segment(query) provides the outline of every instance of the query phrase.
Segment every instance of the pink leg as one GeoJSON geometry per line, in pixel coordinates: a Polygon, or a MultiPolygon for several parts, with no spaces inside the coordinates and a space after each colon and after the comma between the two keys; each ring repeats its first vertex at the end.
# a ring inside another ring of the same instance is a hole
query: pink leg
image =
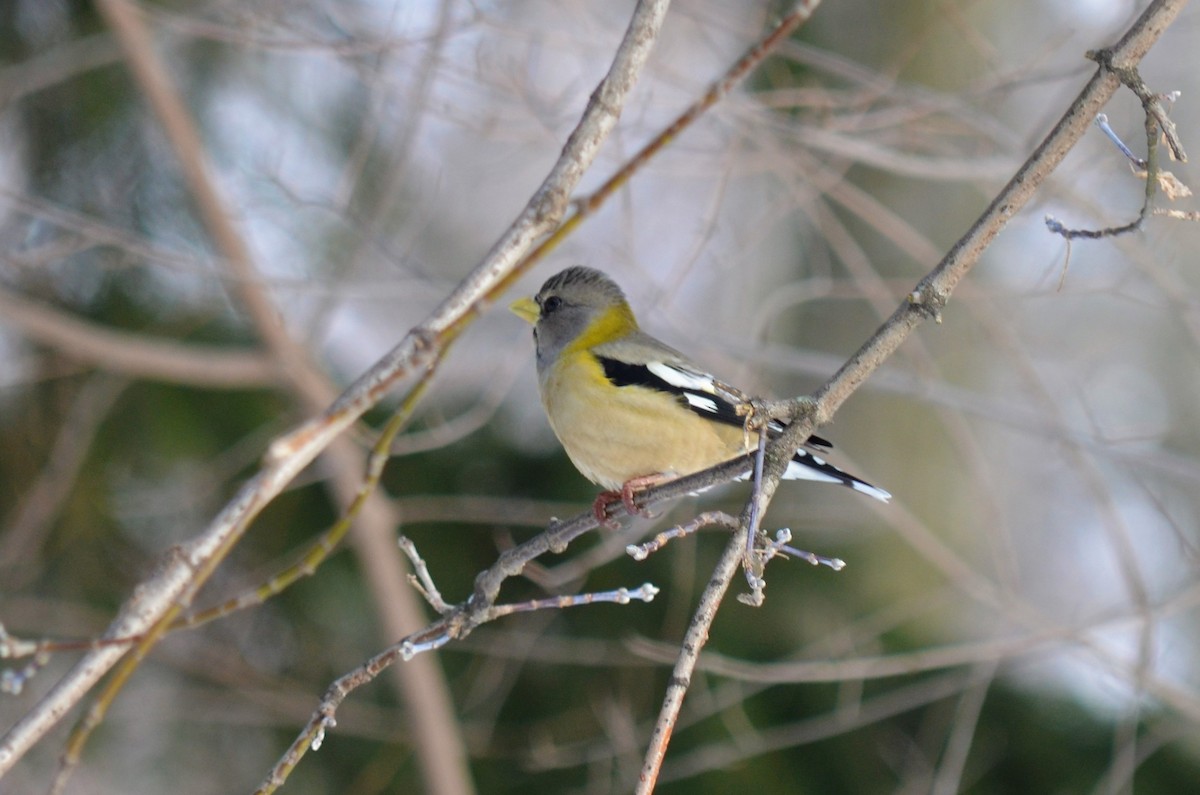
{"type": "Polygon", "coordinates": [[[659,473],[635,477],[623,483],[619,491],[604,491],[599,494],[593,504],[593,513],[601,525],[610,529],[619,529],[619,523],[608,515],[609,506],[619,499],[629,516],[651,516],[650,512],[638,506],[635,502],[635,492],[670,479],[659,473]]]}
{"type": "Polygon", "coordinates": [[[660,473],[656,473],[632,478],[622,485],[620,493],[621,501],[629,514],[637,516],[651,516],[650,512],[638,506],[634,501],[634,492],[665,482],[668,478],[660,473]]]}

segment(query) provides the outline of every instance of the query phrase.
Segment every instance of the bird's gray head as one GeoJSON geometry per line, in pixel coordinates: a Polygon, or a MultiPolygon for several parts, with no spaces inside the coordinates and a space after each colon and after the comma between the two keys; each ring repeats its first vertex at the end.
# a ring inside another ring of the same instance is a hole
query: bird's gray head
{"type": "Polygon", "coordinates": [[[623,293],[617,284],[601,271],[582,266],[572,266],[549,278],[543,285],[534,299],[540,310],[534,330],[539,372],[556,359],[570,345],[589,347],[605,340],[611,333],[613,325],[628,331],[637,327],[623,293]]]}

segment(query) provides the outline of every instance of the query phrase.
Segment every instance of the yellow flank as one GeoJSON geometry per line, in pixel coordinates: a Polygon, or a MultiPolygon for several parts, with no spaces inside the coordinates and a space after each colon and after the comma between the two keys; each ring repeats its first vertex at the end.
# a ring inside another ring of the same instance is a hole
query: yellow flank
{"type": "MultiPolygon", "coordinates": [[[[681,405],[672,394],[637,386],[616,387],[606,378],[599,360],[584,346],[574,344],[556,362],[542,373],[541,393],[549,420],[570,459],[585,477],[608,490],[616,490],[633,478],[658,474],[674,476],[689,474],[729,459],[745,450],[742,430],[706,420],[681,405]]],[[[593,336],[591,327],[582,336],[593,336]]]]}

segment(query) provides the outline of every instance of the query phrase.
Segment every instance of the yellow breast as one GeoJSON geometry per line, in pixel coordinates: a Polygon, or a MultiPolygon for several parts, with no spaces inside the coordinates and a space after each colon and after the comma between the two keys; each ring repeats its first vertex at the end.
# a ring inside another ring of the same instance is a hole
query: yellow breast
{"type": "Polygon", "coordinates": [[[598,360],[588,351],[566,353],[540,377],[541,396],[551,425],[571,461],[587,479],[613,491],[632,478],[654,474],[687,475],[729,459],[746,450],[744,433],[738,428],[703,419],[668,393],[639,386],[616,387],[608,381],[598,360]]]}

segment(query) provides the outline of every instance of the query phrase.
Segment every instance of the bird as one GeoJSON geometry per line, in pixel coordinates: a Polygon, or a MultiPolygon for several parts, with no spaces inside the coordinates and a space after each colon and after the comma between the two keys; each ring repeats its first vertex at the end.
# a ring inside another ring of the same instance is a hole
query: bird
{"type": "MultiPolygon", "coordinates": [[[[584,477],[603,488],[592,506],[598,522],[613,527],[608,508],[619,499],[630,515],[645,514],[634,502],[637,490],[703,470],[747,453],[757,446],[755,435],[746,431],[746,412],[734,402],[736,392],[675,349],[641,330],[624,292],[608,275],[593,268],[576,264],[548,278],[535,295],[515,301],[509,309],[533,326],[540,397],[551,427],[572,463],[584,477]]],[[[797,450],[782,477],[836,483],[887,503],[891,494],[832,465],[808,449],[797,450]]],[[[804,446],[818,451],[832,449],[829,441],[810,435],[804,446]]],[[[772,437],[782,433],[784,425],[773,421],[767,428],[772,437]]]]}

